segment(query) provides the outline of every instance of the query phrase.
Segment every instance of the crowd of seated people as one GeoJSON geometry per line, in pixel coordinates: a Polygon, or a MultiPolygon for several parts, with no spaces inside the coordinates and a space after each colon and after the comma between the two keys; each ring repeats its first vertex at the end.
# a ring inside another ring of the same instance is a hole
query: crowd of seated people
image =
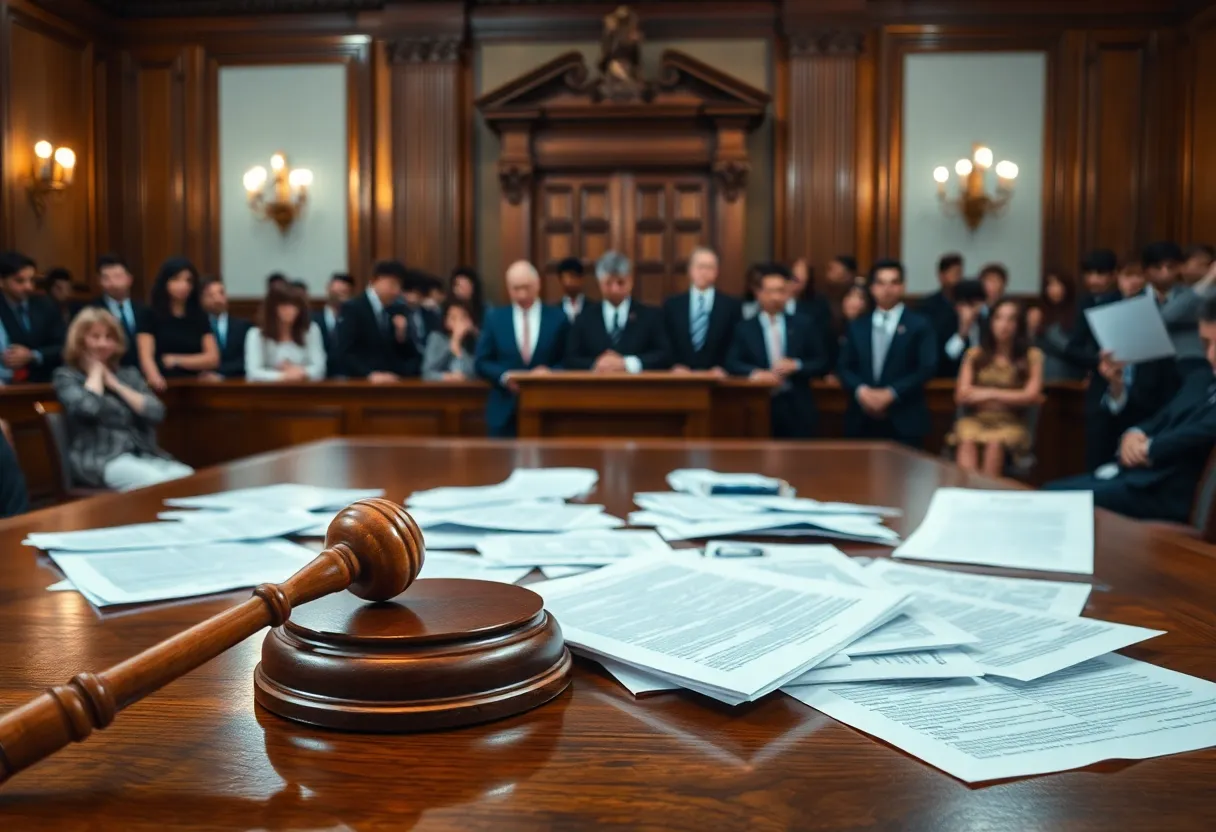
{"type": "Polygon", "coordinates": [[[494,436],[514,436],[518,374],[571,370],[622,374],[655,370],[700,371],[751,378],[772,386],[772,434],[778,438],[814,437],[818,422],[811,379],[834,379],[848,393],[847,436],[891,440],[920,448],[931,429],[925,387],[931,378],[956,378],[957,419],[946,443],[963,469],[996,475],[1032,449],[1034,419],[1048,381],[1088,380],[1084,398],[1087,475],[1067,485],[1092,489],[1100,503],[1132,515],[1182,519],[1216,431],[1213,400],[1204,397],[1213,377],[1216,281],[1212,248],[1159,242],[1123,263],[1110,251],[1096,250],[1083,257],[1077,281],[1059,269],[1043,274],[1038,298],[1025,302],[1007,296],[1010,274],[1001,263],[986,264],[969,279],[963,257],[945,253],[936,264],[939,289],[913,306],[905,301],[905,265],[880,259],[862,274],[854,257],[838,255],[818,282],[806,261],[755,264],[748,270],[742,299],[718,289],[719,258],[701,247],[687,259],[688,288],[654,308],[635,299],[632,263],[618,252],[607,252],[588,269],[578,257],[557,264],[561,301],[549,307],[541,301],[541,275],[528,261],[511,264],[505,272],[505,304],[492,308],[476,270],[456,267],[446,283],[392,260],[375,264],[362,290],[352,275],[336,274],[327,282],[324,306],[309,315],[307,284],[271,274],[256,322],[230,315],[223,280],[204,276],[185,258],[170,258],[157,271],[146,305],[132,296],[132,277],[120,258],[106,255],[96,264],[100,296],[79,308],[71,303],[70,278],[57,269],[46,274],[43,295],[35,292],[36,263],[16,252],[0,253],[0,384],[54,380],[70,417],[73,468],[82,483],[123,487],[182,474],[147,437],[163,411],[156,396],[175,377],[276,383],[350,377],[384,384],[415,376],[438,382],[480,379],[490,384],[486,424],[494,436]],[[1174,357],[1128,366],[1101,351],[1085,316],[1088,309],[1140,295],[1155,299],[1176,352],[1174,357]],[[102,406],[114,430],[100,437],[96,414],[102,406]],[[600,300],[588,301],[586,280],[597,280],[600,300]],[[1153,499],[1140,499],[1138,489],[1152,489],[1153,499]]]}

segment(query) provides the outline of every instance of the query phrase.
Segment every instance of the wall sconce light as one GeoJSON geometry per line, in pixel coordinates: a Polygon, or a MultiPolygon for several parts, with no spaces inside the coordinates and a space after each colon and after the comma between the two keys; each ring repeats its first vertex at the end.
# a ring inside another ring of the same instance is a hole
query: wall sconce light
{"type": "Polygon", "coordinates": [[[28,192],[30,203],[37,219],[41,221],[46,211],[49,194],[60,192],[72,184],[77,159],[75,152],[66,146],[54,147],[49,141],[41,140],[34,145],[34,158],[28,192]]]}
{"type": "Polygon", "coordinates": [[[937,167],[932,174],[937,184],[938,197],[946,213],[952,215],[961,215],[970,231],[975,231],[986,217],[998,215],[1004,211],[1013,194],[1013,184],[1018,174],[1018,166],[1010,161],[1001,161],[994,166],[997,182],[995,192],[989,194],[987,190],[986,173],[993,166],[994,156],[990,148],[976,143],[971,159],[961,159],[956,162],[954,170],[958,178],[958,194],[952,198],[948,193],[947,184],[950,178],[949,170],[944,166],[937,167]]]}
{"type": "Polygon", "coordinates": [[[292,224],[298,217],[307,201],[307,192],[313,181],[312,171],[305,169],[291,169],[283,152],[272,155],[270,165],[273,176],[271,197],[267,199],[266,188],[270,175],[264,167],[258,166],[244,173],[243,182],[251,209],[262,219],[269,219],[275,222],[281,233],[286,234],[292,224]]]}

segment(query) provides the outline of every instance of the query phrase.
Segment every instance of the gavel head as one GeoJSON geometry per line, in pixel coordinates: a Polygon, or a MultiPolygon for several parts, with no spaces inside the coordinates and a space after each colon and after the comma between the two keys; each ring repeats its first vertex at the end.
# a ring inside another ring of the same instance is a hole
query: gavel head
{"type": "Polygon", "coordinates": [[[423,536],[417,524],[401,505],[385,499],[367,499],[356,502],[339,512],[328,527],[326,541],[327,549],[342,544],[352,552],[359,564],[359,576],[348,588],[351,593],[370,601],[386,601],[400,594],[416,579],[424,561],[423,536]]]}

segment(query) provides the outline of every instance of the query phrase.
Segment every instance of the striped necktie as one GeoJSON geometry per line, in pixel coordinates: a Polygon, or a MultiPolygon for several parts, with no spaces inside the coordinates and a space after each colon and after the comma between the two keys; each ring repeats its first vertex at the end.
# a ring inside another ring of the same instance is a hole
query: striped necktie
{"type": "Polygon", "coordinates": [[[622,311],[619,305],[615,310],[613,318],[613,326],[610,335],[613,346],[616,346],[620,341],[623,330],[623,326],[621,318],[622,311]]]}
{"type": "Polygon", "coordinates": [[[706,343],[709,321],[709,314],[705,294],[701,292],[696,294],[697,302],[692,322],[691,333],[692,341],[695,351],[700,352],[706,343]]]}

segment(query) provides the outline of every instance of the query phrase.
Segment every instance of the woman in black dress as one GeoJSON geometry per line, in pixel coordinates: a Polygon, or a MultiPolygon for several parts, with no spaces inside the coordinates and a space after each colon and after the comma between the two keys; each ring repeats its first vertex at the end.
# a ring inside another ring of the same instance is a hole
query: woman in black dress
{"type": "Polygon", "coordinates": [[[175,257],[166,261],[159,270],[151,292],[149,313],[137,336],[140,364],[149,386],[158,391],[166,389],[166,377],[189,377],[218,368],[220,357],[218,344],[200,302],[197,270],[187,258],[175,257]]]}

